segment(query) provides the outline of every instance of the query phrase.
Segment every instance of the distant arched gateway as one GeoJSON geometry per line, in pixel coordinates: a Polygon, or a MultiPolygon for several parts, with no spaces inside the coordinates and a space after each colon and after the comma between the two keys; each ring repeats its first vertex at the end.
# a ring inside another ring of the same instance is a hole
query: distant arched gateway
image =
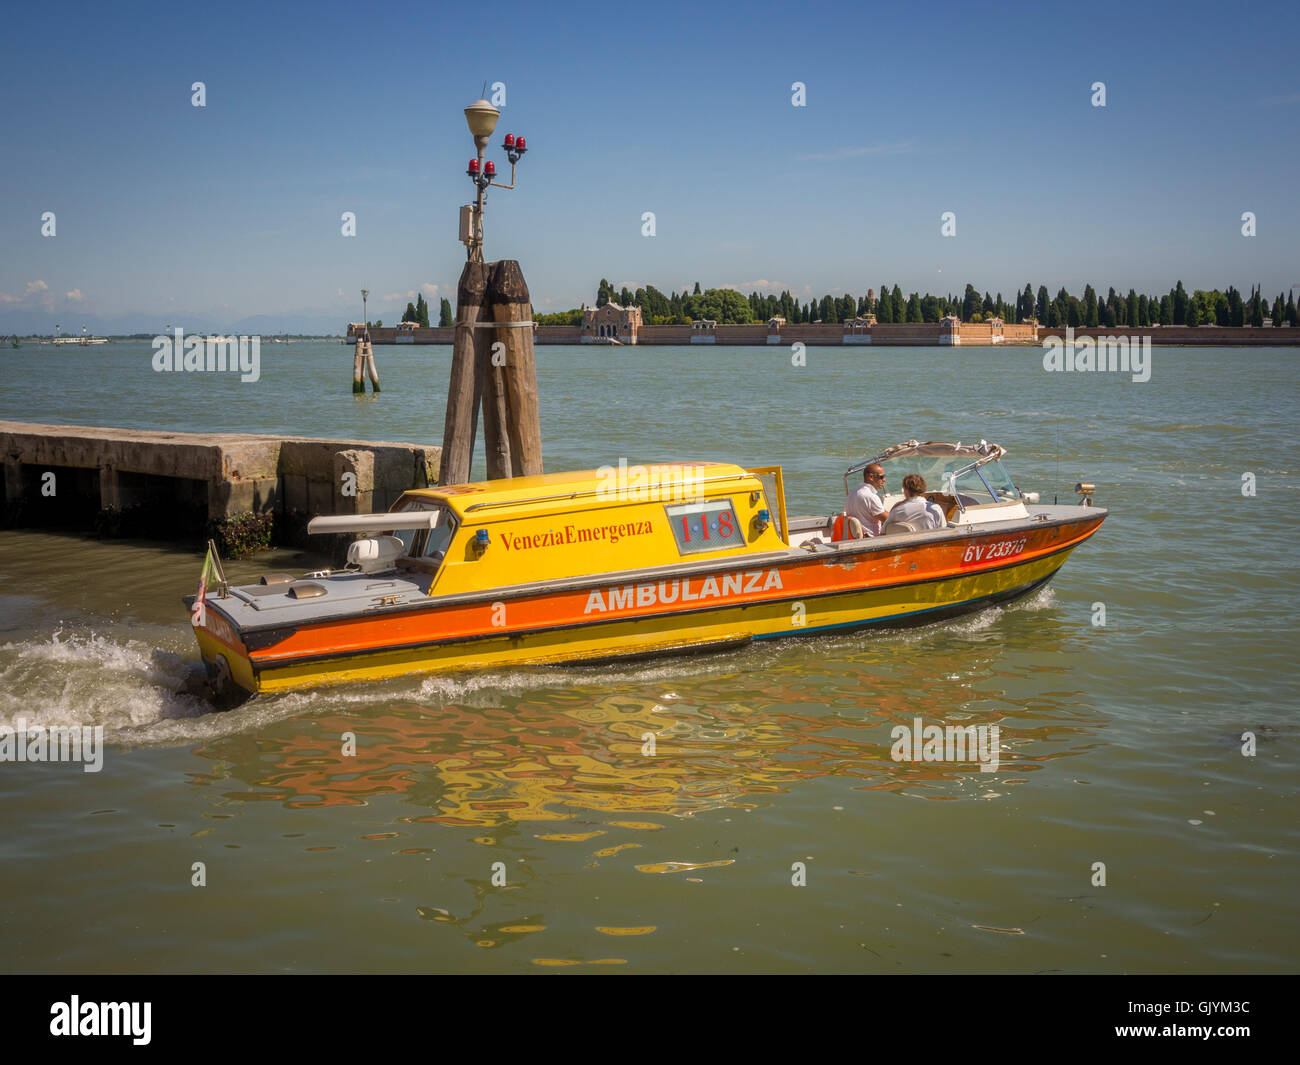
{"type": "Polygon", "coordinates": [[[635,345],[642,322],[641,309],[635,306],[627,308],[611,302],[597,308],[589,308],[585,310],[579,338],[581,343],[592,343],[606,339],[627,345],[635,345]]]}

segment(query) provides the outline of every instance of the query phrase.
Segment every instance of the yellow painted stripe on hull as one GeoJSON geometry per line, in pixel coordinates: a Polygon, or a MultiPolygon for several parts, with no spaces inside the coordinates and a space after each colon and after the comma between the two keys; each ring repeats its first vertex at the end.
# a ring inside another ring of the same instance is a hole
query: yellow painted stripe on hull
{"type": "Polygon", "coordinates": [[[229,665],[233,681],[246,691],[258,690],[251,664],[246,656],[237,652],[214,637],[205,628],[194,628],[203,660],[207,663],[215,662],[217,655],[223,655],[229,665]]]}
{"type": "Polygon", "coordinates": [[[886,621],[924,610],[937,610],[1001,594],[1051,576],[1066,561],[1071,549],[1018,566],[957,576],[948,580],[850,592],[803,600],[804,626],[794,626],[793,600],[724,607],[712,611],[540,632],[394,651],[368,653],[345,659],[307,662],[263,669],[256,686],[244,683],[248,665],[234,672],[237,682],[251,690],[267,692],[313,685],[388,678],[413,673],[462,671],[523,665],[555,664],[584,659],[681,649],[739,638],[792,635],[818,628],[886,621]]]}

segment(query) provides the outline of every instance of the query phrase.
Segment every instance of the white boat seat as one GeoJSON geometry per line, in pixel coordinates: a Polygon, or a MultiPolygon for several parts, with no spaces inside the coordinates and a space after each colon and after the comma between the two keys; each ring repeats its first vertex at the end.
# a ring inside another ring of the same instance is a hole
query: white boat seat
{"type": "Polygon", "coordinates": [[[883,530],[884,535],[907,532],[914,532],[918,531],[917,527],[912,523],[904,520],[895,520],[891,519],[886,525],[883,530]]]}

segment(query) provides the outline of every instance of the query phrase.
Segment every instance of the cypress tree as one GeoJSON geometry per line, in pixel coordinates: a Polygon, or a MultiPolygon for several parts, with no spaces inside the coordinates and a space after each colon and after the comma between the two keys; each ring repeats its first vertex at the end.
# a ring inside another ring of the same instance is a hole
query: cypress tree
{"type": "Polygon", "coordinates": [[[440,302],[440,312],[439,325],[443,327],[451,326],[453,322],[452,310],[450,302],[447,298],[442,298],[440,302]]]}
{"type": "Polygon", "coordinates": [[[1149,301],[1147,296],[1144,294],[1138,297],[1136,317],[1135,320],[1137,325],[1145,327],[1150,325],[1149,310],[1149,301]]]}
{"type": "Polygon", "coordinates": [[[1201,323],[1200,311],[1198,306],[1199,301],[1194,298],[1187,301],[1184,320],[1184,324],[1188,327],[1198,327],[1201,323]]]}
{"type": "Polygon", "coordinates": [[[1136,326],[1140,324],[1139,320],[1141,311],[1140,300],[1134,289],[1131,288],[1126,301],[1126,310],[1127,324],[1131,326],[1136,326]]]}
{"type": "Polygon", "coordinates": [[[1186,324],[1187,307],[1189,302],[1187,293],[1180,279],[1171,294],[1171,299],[1173,307],[1173,324],[1178,325],[1186,324]]]}
{"type": "Polygon", "coordinates": [[[1297,327],[1297,309],[1294,300],[1294,293],[1292,292],[1288,297],[1287,303],[1285,309],[1285,318],[1291,327],[1297,327]]]}
{"type": "Polygon", "coordinates": [[[1048,291],[1045,285],[1040,285],[1037,294],[1037,302],[1035,310],[1035,315],[1041,323],[1046,321],[1049,303],[1049,298],[1048,291]]]}
{"type": "Polygon", "coordinates": [[[403,322],[418,322],[418,316],[415,307],[412,303],[408,302],[406,309],[401,320],[403,322]]]}
{"type": "Polygon", "coordinates": [[[1085,286],[1083,301],[1084,307],[1084,322],[1089,327],[1097,327],[1099,323],[1099,313],[1096,293],[1092,286],[1089,284],[1085,286]]]}

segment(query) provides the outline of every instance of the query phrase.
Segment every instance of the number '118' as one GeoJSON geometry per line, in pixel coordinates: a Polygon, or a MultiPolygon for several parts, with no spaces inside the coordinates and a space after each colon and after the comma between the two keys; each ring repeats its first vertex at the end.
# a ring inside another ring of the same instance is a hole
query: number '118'
{"type": "MultiPolygon", "coordinates": [[[[718,530],[723,540],[731,537],[734,531],[734,519],[731,511],[724,511],[718,514],[718,530]]],[[[683,543],[691,543],[689,520],[689,516],[684,515],[681,520],[683,524],[683,543]]],[[[708,514],[701,514],[701,521],[703,540],[710,540],[708,514]]]]}

